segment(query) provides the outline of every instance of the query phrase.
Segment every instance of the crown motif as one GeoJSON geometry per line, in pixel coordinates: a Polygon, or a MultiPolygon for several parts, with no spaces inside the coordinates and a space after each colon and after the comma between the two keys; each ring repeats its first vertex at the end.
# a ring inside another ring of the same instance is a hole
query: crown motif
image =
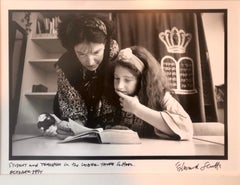
{"type": "Polygon", "coordinates": [[[171,53],[185,53],[186,49],[186,48],[190,42],[192,38],[192,35],[189,33],[185,33],[185,31],[181,29],[179,30],[175,27],[174,27],[170,30],[165,30],[165,32],[160,32],[159,35],[160,40],[164,43],[166,47],[168,52],[171,53]]]}

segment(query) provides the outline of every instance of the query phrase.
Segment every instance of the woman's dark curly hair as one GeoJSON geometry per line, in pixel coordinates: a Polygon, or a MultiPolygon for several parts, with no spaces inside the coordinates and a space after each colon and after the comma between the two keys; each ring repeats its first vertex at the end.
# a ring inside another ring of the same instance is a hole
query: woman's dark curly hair
{"type": "Polygon", "coordinates": [[[58,29],[58,37],[60,40],[63,46],[64,47],[69,50],[73,49],[74,46],[85,41],[87,42],[102,43],[107,43],[110,38],[112,37],[113,29],[113,25],[106,19],[102,17],[96,16],[92,14],[83,14],[79,15],[70,15],[67,17],[62,18],[62,22],[59,24],[58,29]],[[100,24],[103,23],[103,25],[100,24]]]}
{"type": "Polygon", "coordinates": [[[100,68],[104,68],[105,64],[110,58],[110,47],[113,41],[112,37],[115,30],[113,29],[114,27],[113,23],[106,18],[102,16],[97,16],[93,14],[83,14],[79,15],[73,14],[75,15],[70,15],[66,17],[62,18],[62,22],[59,24],[58,29],[58,38],[59,38],[61,42],[63,47],[70,51],[73,51],[74,46],[85,41],[88,42],[100,43],[104,43],[105,45],[104,55],[103,62],[100,68]]]}

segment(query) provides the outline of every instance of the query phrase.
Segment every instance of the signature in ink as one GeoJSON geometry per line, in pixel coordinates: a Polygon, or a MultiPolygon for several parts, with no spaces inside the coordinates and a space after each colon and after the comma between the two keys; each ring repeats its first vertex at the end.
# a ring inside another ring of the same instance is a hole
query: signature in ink
{"type": "Polygon", "coordinates": [[[221,164],[220,162],[216,162],[212,164],[208,161],[206,162],[202,165],[201,165],[198,163],[194,165],[190,165],[192,166],[186,164],[185,162],[177,162],[175,165],[176,168],[178,172],[187,171],[195,170],[199,170],[203,171],[209,169],[213,169],[217,170],[221,169],[221,164]]]}
{"type": "Polygon", "coordinates": [[[221,163],[219,162],[215,162],[217,163],[212,164],[209,162],[205,162],[204,165],[199,169],[202,171],[203,171],[207,169],[211,169],[212,168],[217,170],[221,169],[221,163]]]}
{"type": "Polygon", "coordinates": [[[186,171],[195,169],[199,169],[199,164],[198,164],[191,166],[186,165],[185,162],[177,162],[175,165],[178,172],[186,171]]]}

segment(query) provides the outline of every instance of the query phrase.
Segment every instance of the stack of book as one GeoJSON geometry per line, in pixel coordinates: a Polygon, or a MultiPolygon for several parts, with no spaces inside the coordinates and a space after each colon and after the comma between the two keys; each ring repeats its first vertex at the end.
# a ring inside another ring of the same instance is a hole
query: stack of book
{"type": "Polygon", "coordinates": [[[58,26],[61,21],[59,16],[54,16],[56,17],[46,17],[42,19],[37,19],[37,34],[41,35],[41,34],[45,35],[48,34],[53,35],[57,35],[57,32],[58,26]]]}

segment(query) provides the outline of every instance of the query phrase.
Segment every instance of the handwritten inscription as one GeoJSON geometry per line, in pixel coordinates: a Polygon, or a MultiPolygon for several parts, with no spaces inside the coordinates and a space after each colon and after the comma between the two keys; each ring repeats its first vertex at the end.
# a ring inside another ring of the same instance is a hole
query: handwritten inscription
{"type": "Polygon", "coordinates": [[[35,175],[39,175],[43,173],[43,170],[36,169],[38,170],[10,170],[9,174],[14,175],[31,175],[29,174],[35,175]]]}
{"type": "Polygon", "coordinates": [[[44,167],[46,166],[47,167],[57,167],[62,165],[62,163],[58,162],[54,162],[52,163],[48,162],[50,163],[42,162],[39,164],[44,167]]]}
{"type": "Polygon", "coordinates": [[[38,169],[39,164],[37,163],[29,163],[31,164],[25,163],[17,163],[11,162],[9,163],[9,167],[10,169],[9,174],[16,175],[28,175],[32,174],[33,175],[42,174],[43,172],[43,170],[38,169]]]}
{"type": "Polygon", "coordinates": [[[197,170],[203,171],[206,170],[213,169],[217,170],[221,169],[221,163],[219,162],[211,163],[208,161],[203,164],[198,163],[193,165],[189,165],[184,162],[177,162],[175,165],[176,168],[178,172],[188,171],[197,170]]]}
{"type": "Polygon", "coordinates": [[[122,162],[117,162],[117,166],[121,166],[124,167],[129,166],[133,166],[133,164],[132,163],[122,162]]]}
{"type": "Polygon", "coordinates": [[[18,162],[9,162],[9,174],[16,175],[36,175],[45,173],[47,171],[52,168],[57,169],[64,169],[64,171],[76,169],[74,168],[92,168],[111,167],[121,167],[119,168],[126,167],[133,167],[134,165],[133,163],[125,161],[109,161],[111,162],[106,161],[88,162],[90,161],[79,162],[81,161],[71,162],[66,161],[64,162],[22,162],[24,163],[18,162]]]}

